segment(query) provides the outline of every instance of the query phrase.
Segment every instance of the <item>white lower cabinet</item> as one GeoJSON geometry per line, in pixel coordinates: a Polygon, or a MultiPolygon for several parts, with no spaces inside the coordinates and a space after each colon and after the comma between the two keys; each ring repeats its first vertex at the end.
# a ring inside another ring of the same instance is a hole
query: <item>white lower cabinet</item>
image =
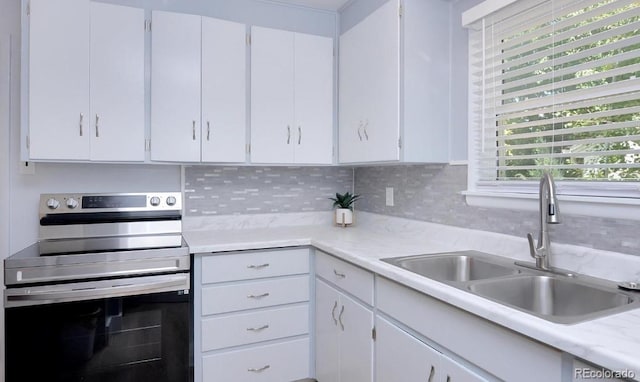
{"type": "Polygon", "coordinates": [[[376,377],[377,382],[391,382],[401,380],[405,382],[476,382],[488,381],[454,360],[444,355],[415,337],[396,326],[387,320],[378,316],[376,320],[376,357],[375,361],[376,377]]]}
{"type": "Polygon", "coordinates": [[[309,372],[309,338],[304,338],[275,344],[252,347],[247,349],[231,351],[203,357],[203,381],[240,382],[244,381],[251,382],[281,382],[299,380],[307,377],[309,372]]]}
{"type": "MultiPolygon", "coordinates": [[[[416,291],[379,276],[376,280],[376,307],[378,311],[392,318],[413,331],[450,352],[463,362],[456,365],[453,359],[440,358],[440,368],[444,373],[444,382],[449,375],[449,382],[458,380],[467,381],[485,380],[475,378],[470,370],[466,370],[461,364],[473,365],[483,377],[508,381],[531,382],[564,380],[563,363],[563,355],[560,351],[530,339],[524,336],[417,291],[416,291]]],[[[379,382],[387,380],[378,378],[379,382]]]]}
{"type": "Polygon", "coordinates": [[[309,315],[309,248],[304,248],[197,254],[194,260],[194,381],[273,382],[283,382],[303,379],[311,376],[310,364],[309,315]]]}
{"type": "MultiPolygon", "coordinates": [[[[316,278],[316,311],[315,315],[316,325],[315,331],[316,337],[315,349],[316,353],[316,379],[320,382],[371,382],[373,378],[373,309],[350,295],[350,289],[342,290],[320,278],[316,278]]],[[[319,263],[323,263],[325,259],[331,259],[338,267],[344,263],[344,274],[339,271],[331,272],[332,277],[337,273],[339,278],[344,281],[351,280],[355,274],[348,271],[355,270],[367,273],[370,279],[361,281],[356,289],[367,288],[373,293],[373,275],[367,272],[317,251],[316,264],[317,275],[324,275],[318,267],[319,263]]]]}

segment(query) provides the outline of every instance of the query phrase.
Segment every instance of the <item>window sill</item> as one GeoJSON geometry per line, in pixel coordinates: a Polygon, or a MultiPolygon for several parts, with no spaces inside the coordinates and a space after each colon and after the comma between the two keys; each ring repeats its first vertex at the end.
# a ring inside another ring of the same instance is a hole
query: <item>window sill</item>
{"type": "MultiPolygon", "coordinates": [[[[640,199],[632,198],[594,197],[565,195],[558,195],[559,205],[561,213],[566,214],[618,219],[636,220],[640,220],[640,199]]],[[[462,194],[465,195],[467,204],[471,206],[490,208],[500,208],[516,210],[538,211],[539,207],[538,194],[510,193],[496,193],[477,191],[463,191],[462,194]]]]}

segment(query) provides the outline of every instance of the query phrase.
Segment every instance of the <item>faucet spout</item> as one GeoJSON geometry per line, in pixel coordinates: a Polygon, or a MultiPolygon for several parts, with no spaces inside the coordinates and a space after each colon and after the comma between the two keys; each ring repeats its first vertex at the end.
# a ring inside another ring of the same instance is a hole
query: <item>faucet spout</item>
{"type": "Polygon", "coordinates": [[[536,267],[545,270],[549,270],[549,258],[551,254],[551,247],[548,224],[556,224],[560,223],[558,203],[556,195],[556,188],[552,177],[549,172],[544,172],[539,184],[539,232],[537,245],[534,246],[532,234],[527,234],[531,255],[536,261],[536,267]]]}

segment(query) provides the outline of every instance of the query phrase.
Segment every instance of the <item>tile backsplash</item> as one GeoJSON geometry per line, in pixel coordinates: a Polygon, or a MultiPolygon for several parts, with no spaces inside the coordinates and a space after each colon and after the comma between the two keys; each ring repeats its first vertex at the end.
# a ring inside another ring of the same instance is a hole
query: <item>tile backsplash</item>
{"type": "MultiPolygon", "coordinates": [[[[538,213],[533,211],[515,211],[503,209],[493,209],[468,206],[460,192],[467,189],[467,166],[433,165],[390,165],[381,166],[349,168],[341,167],[317,167],[191,166],[185,167],[185,208],[187,216],[196,217],[330,211],[333,204],[327,199],[337,192],[352,191],[355,183],[355,192],[363,196],[356,204],[356,210],[512,235],[526,240],[526,233],[530,232],[537,236],[538,226],[538,213]],[[386,206],[385,187],[394,187],[394,207],[386,206]]],[[[640,240],[637,233],[640,226],[639,221],[567,215],[562,215],[562,223],[551,227],[552,241],[612,251],[640,255],[640,240]]]]}
{"type": "Polygon", "coordinates": [[[353,191],[353,169],[338,167],[255,167],[187,166],[185,170],[185,210],[187,216],[233,215],[322,211],[332,210],[332,203],[328,198],[339,192],[353,191]]]}
{"type": "MultiPolygon", "coordinates": [[[[356,209],[381,214],[519,236],[525,240],[526,233],[531,232],[537,238],[538,226],[538,213],[533,211],[515,211],[503,209],[491,209],[468,206],[460,192],[467,189],[467,166],[433,165],[401,165],[393,166],[362,167],[355,170],[355,191],[363,196],[357,203],[356,209]],[[394,187],[394,207],[385,206],[385,187],[394,187]]],[[[639,221],[568,215],[562,215],[562,224],[551,226],[551,236],[553,241],[630,254],[640,255],[640,241],[638,237],[639,221]]]]}

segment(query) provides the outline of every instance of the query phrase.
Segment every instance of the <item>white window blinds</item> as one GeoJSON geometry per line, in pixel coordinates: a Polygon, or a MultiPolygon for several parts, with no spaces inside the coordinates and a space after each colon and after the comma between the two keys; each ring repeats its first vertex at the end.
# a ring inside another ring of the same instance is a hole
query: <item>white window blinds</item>
{"type": "Polygon", "coordinates": [[[575,180],[613,183],[640,182],[640,2],[636,0],[556,0],[550,1],[520,0],[482,19],[471,26],[469,38],[470,70],[470,177],[471,187],[514,185],[521,181],[539,179],[543,170],[550,170],[557,180],[575,180]]]}

